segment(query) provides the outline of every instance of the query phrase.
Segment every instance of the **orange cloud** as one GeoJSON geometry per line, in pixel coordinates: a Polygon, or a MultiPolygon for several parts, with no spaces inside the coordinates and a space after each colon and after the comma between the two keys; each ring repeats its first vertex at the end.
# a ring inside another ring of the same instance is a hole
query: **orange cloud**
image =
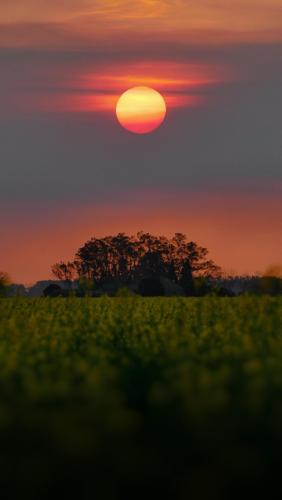
{"type": "Polygon", "coordinates": [[[36,0],[9,0],[0,4],[0,17],[3,23],[46,22],[79,22],[86,25],[92,21],[103,23],[110,23],[110,28],[121,24],[126,27],[130,27],[133,22],[140,26],[146,19],[149,23],[162,22],[161,30],[166,30],[171,27],[179,28],[220,29],[229,29],[237,31],[281,29],[281,22],[282,6],[280,0],[237,0],[231,3],[224,0],[169,0],[113,0],[69,0],[65,2],[59,2],[55,0],[48,0],[48,2],[40,2],[36,0]]]}
{"type": "Polygon", "coordinates": [[[120,95],[129,88],[143,86],[154,88],[164,96],[168,109],[199,106],[206,102],[206,97],[210,88],[227,81],[233,80],[234,76],[230,68],[208,63],[176,62],[169,60],[147,60],[135,62],[104,63],[98,61],[94,63],[89,62],[84,66],[78,63],[62,65],[30,64],[25,70],[25,74],[19,82],[18,79],[8,80],[3,107],[9,111],[73,112],[102,111],[114,111],[120,95]]]}
{"type": "MultiPolygon", "coordinates": [[[[55,43],[49,25],[56,29],[56,43],[60,45],[66,43],[68,38],[79,43],[88,44],[96,40],[102,40],[106,42],[110,39],[118,40],[121,34],[125,34],[130,43],[141,35],[147,34],[152,40],[156,37],[160,39],[174,40],[182,43],[194,41],[198,43],[216,42],[269,41],[282,41],[282,7],[281,0],[237,0],[233,2],[222,0],[151,0],[72,0],[66,2],[59,2],[55,0],[49,0],[43,3],[36,0],[9,0],[0,4],[0,15],[1,23],[8,26],[15,34],[17,30],[22,30],[21,26],[28,25],[34,34],[25,33],[26,43],[37,45],[41,43],[51,46],[55,43]],[[34,28],[38,24],[45,24],[45,36],[41,33],[42,29],[35,33],[34,28]]],[[[24,42],[21,38],[13,37],[6,31],[0,38],[0,43],[5,45],[22,46],[24,42]]]]}
{"type": "Polygon", "coordinates": [[[184,91],[197,89],[206,86],[213,85],[232,78],[232,74],[231,69],[223,68],[217,65],[205,63],[175,62],[168,59],[159,61],[153,60],[134,62],[121,62],[104,67],[100,72],[98,71],[80,75],[79,82],[83,88],[89,89],[94,87],[101,90],[104,89],[121,91],[132,86],[152,86],[157,88],[161,91],[184,91]]]}

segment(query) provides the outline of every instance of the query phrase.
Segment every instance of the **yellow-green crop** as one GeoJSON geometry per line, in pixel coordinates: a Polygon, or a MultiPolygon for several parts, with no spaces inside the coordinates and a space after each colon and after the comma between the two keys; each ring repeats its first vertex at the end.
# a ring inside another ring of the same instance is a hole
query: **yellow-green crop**
{"type": "Polygon", "coordinates": [[[241,488],[250,494],[275,482],[282,454],[282,298],[260,297],[183,299],[179,298],[145,299],[134,297],[106,298],[98,299],[87,298],[51,299],[0,299],[0,462],[1,484],[35,499],[49,498],[60,490],[70,498],[122,498],[129,494],[134,498],[143,498],[150,492],[172,498],[235,498],[241,488]]]}

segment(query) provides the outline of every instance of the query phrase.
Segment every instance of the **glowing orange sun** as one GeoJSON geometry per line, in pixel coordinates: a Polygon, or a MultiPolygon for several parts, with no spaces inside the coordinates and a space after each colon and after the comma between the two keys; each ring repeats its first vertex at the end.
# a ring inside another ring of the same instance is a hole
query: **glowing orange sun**
{"type": "Polygon", "coordinates": [[[117,103],[116,109],[116,113],[119,123],[126,129],[131,132],[138,134],[144,134],[152,132],[162,124],[166,115],[166,104],[164,99],[160,93],[153,89],[148,87],[135,87],[128,90],[121,95],[117,103]]]}

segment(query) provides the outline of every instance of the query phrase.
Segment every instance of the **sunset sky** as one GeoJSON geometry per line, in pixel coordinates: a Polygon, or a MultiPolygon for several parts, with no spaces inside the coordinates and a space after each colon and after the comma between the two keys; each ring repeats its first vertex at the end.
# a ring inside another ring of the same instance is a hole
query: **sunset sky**
{"type": "Polygon", "coordinates": [[[75,252],[89,237],[124,232],[135,233],[140,230],[169,235],[181,231],[209,249],[212,258],[229,273],[261,273],[271,265],[281,264],[282,230],[282,0],[2,0],[0,8],[0,269],[8,272],[14,281],[28,283],[51,277],[50,268],[55,261],[73,258],[75,252]],[[116,104],[121,94],[133,86],[149,86],[162,93],[167,105],[167,116],[160,128],[149,135],[135,135],[120,127],[115,114],[116,104]]]}

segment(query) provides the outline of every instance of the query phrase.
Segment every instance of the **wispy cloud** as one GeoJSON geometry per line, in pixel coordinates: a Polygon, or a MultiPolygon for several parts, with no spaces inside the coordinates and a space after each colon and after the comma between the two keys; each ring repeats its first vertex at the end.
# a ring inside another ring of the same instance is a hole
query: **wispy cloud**
{"type": "Polygon", "coordinates": [[[134,86],[150,86],[155,88],[163,94],[169,108],[175,108],[192,107],[203,103],[211,88],[229,81],[231,77],[231,69],[224,65],[211,62],[196,61],[174,61],[170,59],[136,59],[125,57],[116,61],[114,57],[110,59],[101,60],[94,55],[77,53],[76,58],[70,53],[54,56],[46,54],[28,53],[7,50],[0,53],[0,63],[2,63],[3,77],[0,83],[0,97],[2,112],[27,111],[110,111],[114,112],[118,98],[123,91],[134,86]]]}
{"type": "Polygon", "coordinates": [[[225,0],[153,0],[71,0],[64,2],[53,0],[42,2],[35,0],[3,0],[0,5],[1,32],[0,37],[0,46],[42,46],[52,47],[90,45],[99,41],[107,44],[110,40],[119,46],[118,39],[135,42],[142,36],[142,41],[166,40],[200,44],[209,42],[218,43],[228,43],[270,41],[282,41],[282,7],[281,0],[238,0],[232,3],[225,0]]]}

